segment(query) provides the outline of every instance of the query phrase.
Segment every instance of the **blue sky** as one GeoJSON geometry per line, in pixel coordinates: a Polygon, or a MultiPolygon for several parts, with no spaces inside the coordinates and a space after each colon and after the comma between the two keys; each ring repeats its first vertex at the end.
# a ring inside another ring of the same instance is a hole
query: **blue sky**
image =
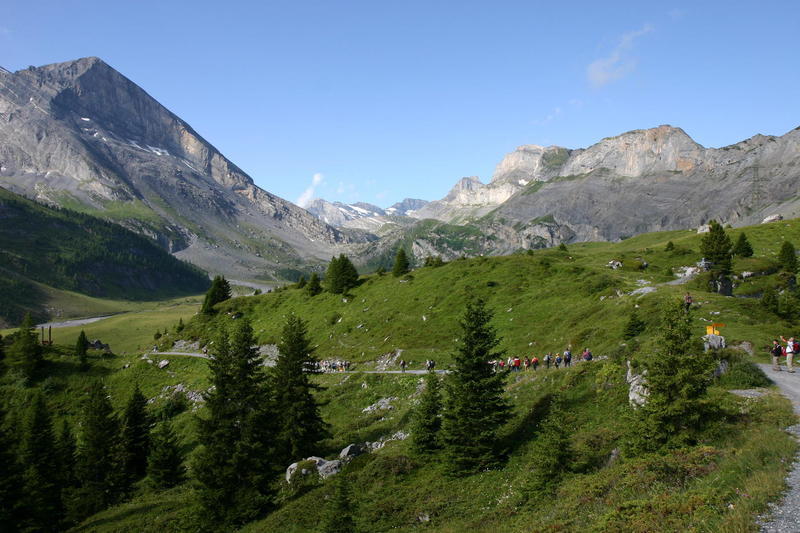
{"type": "Polygon", "coordinates": [[[440,199],[461,176],[477,175],[486,182],[503,155],[521,144],[555,144],[577,149],[628,130],[667,124],[679,126],[703,146],[725,146],[759,133],[780,135],[800,124],[800,2],[620,2],[322,1],[206,2],[158,1],[118,2],[6,0],[0,4],[0,66],[13,70],[87,56],[100,56],[185,120],[265,189],[293,201],[310,195],[348,202],[360,200],[386,206],[405,197],[440,199]]]}

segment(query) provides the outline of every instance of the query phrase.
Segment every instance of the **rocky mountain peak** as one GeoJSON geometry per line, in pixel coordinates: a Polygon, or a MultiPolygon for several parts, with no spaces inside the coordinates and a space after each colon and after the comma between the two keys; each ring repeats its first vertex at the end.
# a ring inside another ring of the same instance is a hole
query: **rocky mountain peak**
{"type": "Polygon", "coordinates": [[[570,150],[557,146],[551,146],[545,147],[531,144],[520,146],[513,152],[506,155],[496,167],[491,180],[492,184],[507,182],[522,186],[533,180],[544,181],[554,176],[569,156],[570,150]]]}

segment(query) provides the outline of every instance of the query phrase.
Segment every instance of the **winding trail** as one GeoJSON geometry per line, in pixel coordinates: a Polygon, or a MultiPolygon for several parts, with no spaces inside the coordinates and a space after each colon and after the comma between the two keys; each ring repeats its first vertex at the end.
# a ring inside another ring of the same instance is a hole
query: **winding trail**
{"type": "MultiPolygon", "coordinates": [[[[796,458],[792,469],[787,478],[788,489],[781,501],[771,505],[771,513],[767,516],[761,517],[768,522],[761,522],[761,533],[795,533],[800,531],[800,453],[796,458]]],[[[800,372],[790,373],[784,369],[776,373],[769,364],[759,364],[758,366],[778,385],[782,392],[792,403],[795,414],[800,415],[800,372]]],[[[800,439],[800,424],[788,428],[789,432],[800,439]]]]}
{"type": "MultiPolygon", "coordinates": [[[[427,370],[412,370],[408,369],[404,372],[400,370],[358,370],[339,372],[326,372],[326,374],[409,374],[422,375],[426,374],[427,370]]],[[[165,355],[172,355],[183,356],[207,359],[210,359],[210,355],[206,354],[194,352],[154,352],[145,352],[146,355],[154,357],[165,355]]],[[[450,372],[447,370],[435,370],[435,373],[440,374],[446,374],[450,372]]]]}

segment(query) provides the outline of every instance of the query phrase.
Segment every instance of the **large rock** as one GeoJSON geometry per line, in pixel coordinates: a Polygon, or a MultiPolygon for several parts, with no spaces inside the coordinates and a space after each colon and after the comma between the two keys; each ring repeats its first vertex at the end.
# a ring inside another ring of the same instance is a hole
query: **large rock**
{"type": "Polygon", "coordinates": [[[724,336],[712,334],[702,336],[705,351],[722,349],[727,347],[726,340],[724,336]]]}
{"type": "MultiPolygon", "coordinates": [[[[285,478],[287,483],[291,483],[298,470],[302,464],[310,465],[314,466],[316,474],[324,480],[340,472],[342,467],[342,461],[338,460],[333,460],[329,461],[317,456],[311,456],[300,462],[293,463],[286,469],[285,478]]],[[[309,475],[315,472],[307,468],[300,468],[300,475],[309,475]]]]}
{"type": "Polygon", "coordinates": [[[634,407],[640,407],[646,404],[649,393],[646,380],[646,371],[642,371],[641,373],[634,372],[633,368],[630,361],[627,361],[627,366],[626,381],[629,386],[629,392],[628,396],[630,405],[634,407]]]}
{"type": "Polygon", "coordinates": [[[343,461],[348,462],[354,458],[368,452],[370,450],[363,444],[351,444],[340,451],[339,458],[343,461]]]}

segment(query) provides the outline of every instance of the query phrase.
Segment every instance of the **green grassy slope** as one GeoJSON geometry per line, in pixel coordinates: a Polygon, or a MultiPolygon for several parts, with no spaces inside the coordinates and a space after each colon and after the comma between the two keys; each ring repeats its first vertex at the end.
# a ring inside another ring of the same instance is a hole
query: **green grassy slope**
{"type": "Polygon", "coordinates": [[[201,292],[209,285],[206,275],[197,269],[175,258],[148,239],[109,222],[84,214],[45,207],[0,188],[0,319],[13,323],[19,321],[24,312],[32,311],[39,317],[50,315],[44,305],[48,298],[45,290],[32,282],[91,296],[133,300],[147,300],[201,292]]]}
{"type": "MultiPolygon", "coordinates": [[[[673,278],[665,269],[689,265],[698,260],[699,236],[689,231],[642,235],[619,243],[589,243],[570,246],[568,251],[542,250],[530,254],[454,261],[441,267],[417,269],[407,278],[369,276],[346,297],[324,293],[312,299],[296,288],[223,302],[215,320],[197,316],[188,324],[184,335],[211,338],[214,330],[241,314],[251,320],[261,343],[275,342],[289,312],[305,318],[319,358],[343,358],[357,362],[356,368],[370,369],[379,356],[399,348],[417,369],[426,358],[436,358],[440,368],[449,364],[464,303],[470,291],[485,297],[495,313],[494,323],[508,353],[523,355],[586,345],[605,359],[567,369],[523,373],[508,378],[507,395],[514,408],[502,430],[506,462],[502,468],[461,479],[450,479],[438,463],[412,455],[408,441],[392,441],[379,451],[356,459],[344,469],[357,498],[356,520],[367,531],[754,531],[754,516],[779,494],[797,445],[782,429],[795,421],[788,403],[773,391],[758,399],[743,399],[726,392],[727,387],[749,386],[749,381],[718,382],[709,394],[724,414],[710,426],[700,446],[659,455],[612,459],[630,423],[620,335],[634,305],[649,326],[640,339],[643,355],[651,353],[659,300],[680,297],[688,288],[695,296],[694,328],[699,337],[709,321],[722,322],[730,344],[748,341],[758,348],[778,333],[792,333],[797,324],[774,316],[752,298],[727,298],[701,291],[702,278],[681,286],[662,285],[673,278]],[[541,453],[540,426],[554,398],[562,402],[570,452],[565,476],[544,495],[530,490],[531,474],[541,453]],[[627,294],[641,287],[639,280],[649,281],[656,291],[642,296],[627,294]],[[624,269],[613,271],[605,266],[612,258],[624,261],[624,269]],[[663,250],[669,240],[677,247],[672,253],[663,250]],[[640,258],[650,266],[639,271],[640,258]]],[[[410,414],[419,396],[420,375],[335,374],[318,376],[323,417],[332,425],[332,437],[320,444],[319,455],[331,459],[348,443],[379,440],[409,427],[410,414]],[[392,410],[364,414],[364,407],[393,396],[392,410]]],[[[118,351],[133,351],[135,355],[93,360],[93,372],[105,374],[116,407],[137,382],[160,405],[163,386],[185,383],[194,391],[208,386],[205,361],[166,355],[171,365],[162,371],[139,359],[136,350],[150,346],[153,332],[186,319],[197,309],[188,304],[159,312],[123,315],[84,327],[91,338],[98,336],[118,351]]],[[[134,499],[87,519],[76,531],[188,531],[199,512],[196,495],[189,484],[165,493],[153,493],[142,487],[134,499]]],[[[773,261],[783,239],[800,243],[800,220],[746,228],[757,257],[735,261],[734,270],[764,273],[741,282],[737,294],[753,294],[784,282],[773,261]]],[[[324,483],[296,496],[284,489],[278,510],[244,531],[316,531],[328,487],[324,483]]],[[[58,393],[49,397],[56,407],[73,417],[81,376],[65,369],[55,380],[58,393]]],[[[191,455],[198,445],[193,414],[184,412],[175,419],[186,451],[191,455]]],[[[58,342],[73,343],[78,329],[59,334],[58,342]]]]}

